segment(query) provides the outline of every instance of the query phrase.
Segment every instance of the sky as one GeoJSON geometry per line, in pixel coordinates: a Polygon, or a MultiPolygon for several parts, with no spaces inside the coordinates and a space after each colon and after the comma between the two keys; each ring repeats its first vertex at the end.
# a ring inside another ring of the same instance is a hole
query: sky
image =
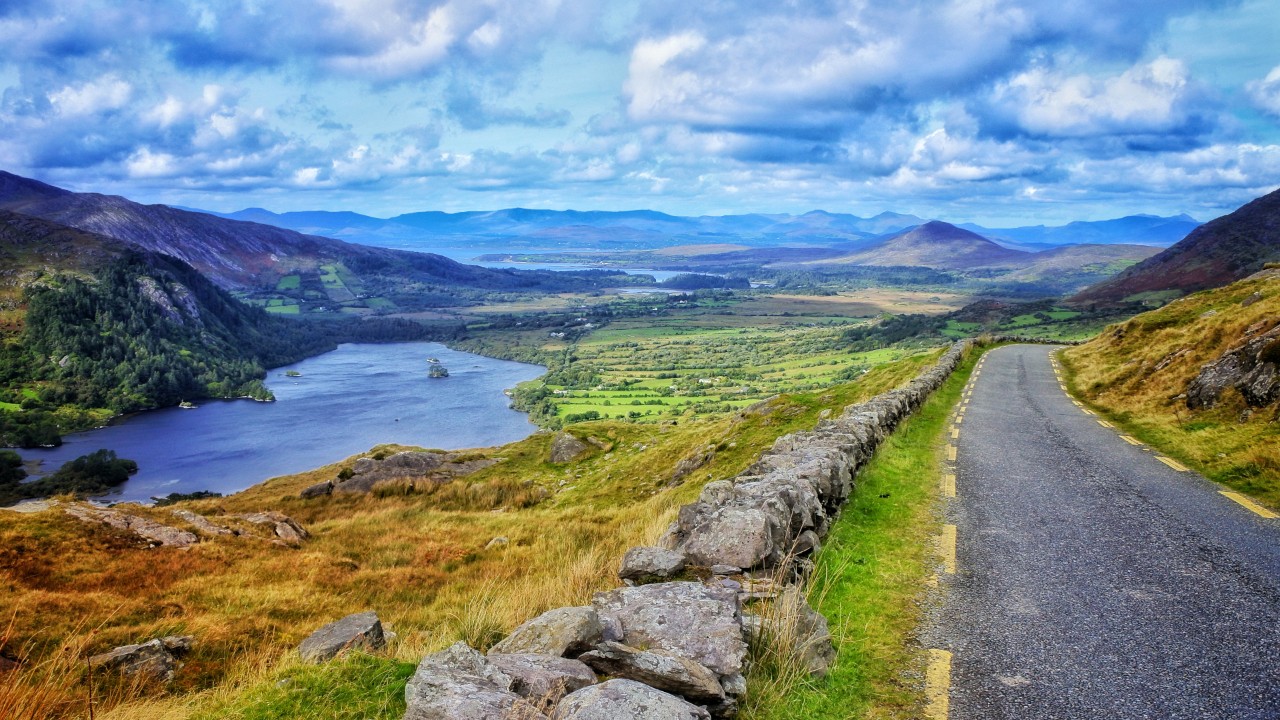
{"type": "Polygon", "coordinates": [[[72,189],[205,209],[349,210],[382,217],[423,210],[463,211],[521,207],[616,210],[645,208],[686,215],[823,210],[870,216],[886,210],[991,226],[1049,224],[1146,213],[1211,219],[1280,186],[1280,3],[1275,0],[893,0],[695,0],[0,0],[0,168],[72,189]]]}

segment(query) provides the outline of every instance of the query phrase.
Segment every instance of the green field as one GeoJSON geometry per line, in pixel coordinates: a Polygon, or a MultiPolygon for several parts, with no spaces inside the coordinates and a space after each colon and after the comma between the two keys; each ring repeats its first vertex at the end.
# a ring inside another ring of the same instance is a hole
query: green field
{"type": "Polygon", "coordinates": [[[301,275],[293,274],[282,277],[277,283],[276,290],[282,292],[299,290],[301,286],[301,275]]]}

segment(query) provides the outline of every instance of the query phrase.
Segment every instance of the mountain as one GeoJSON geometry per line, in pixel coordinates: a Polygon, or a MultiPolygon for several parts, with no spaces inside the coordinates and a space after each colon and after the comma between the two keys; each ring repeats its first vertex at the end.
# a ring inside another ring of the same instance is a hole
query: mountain
{"type": "Polygon", "coordinates": [[[1107,280],[1085,289],[1069,300],[1076,304],[1113,305],[1132,302],[1158,303],[1196,291],[1225,285],[1259,271],[1268,262],[1280,261],[1280,190],[1254,200],[1227,215],[1200,226],[1173,246],[1107,280]]]}
{"type": "Polygon", "coordinates": [[[1149,215],[1137,215],[1102,221],[1075,221],[1062,226],[1032,226],[1009,228],[984,228],[978,225],[964,224],[959,226],[977,232],[997,242],[1016,249],[1040,250],[1056,246],[1078,244],[1128,244],[1164,247],[1174,244],[1201,224],[1193,218],[1185,214],[1173,217],[1161,217],[1149,215]]]}
{"type": "MultiPolygon", "coordinates": [[[[186,262],[224,288],[246,292],[273,291],[288,277],[299,277],[286,283],[297,291],[295,300],[316,311],[334,311],[338,306],[367,309],[408,308],[467,304],[486,293],[516,291],[555,292],[598,289],[608,281],[607,277],[536,271],[514,271],[465,265],[439,255],[374,247],[298,232],[255,222],[241,221],[159,205],[142,205],[121,197],[89,193],[76,193],[0,171],[0,208],[116,239],[136,249],[168,256],[186,262]],[[362,303],[368,298],[379,299],[379,304],[362,303]]],[[[349,213],[334,213],[349,222],[349,213]]]]}
{"type": "Polygon", "coordinates": [[[964,270],[982,267],[1019,266],[1026,264],[1032,253],[1005,248],[975,233],[941,221],[931,221],[896,234],[873,246],[841,257],[819,261],[824,263],[887,266],[920,266],[943,270],[964,270]]]}

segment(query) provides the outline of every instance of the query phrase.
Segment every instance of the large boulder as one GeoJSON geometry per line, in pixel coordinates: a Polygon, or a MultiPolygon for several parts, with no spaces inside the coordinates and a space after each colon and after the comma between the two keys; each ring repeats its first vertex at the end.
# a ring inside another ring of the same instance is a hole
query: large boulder
{"type": "Polygon", "coordinates": [[[359,649],[374,651],[384,648],[386,641],[383,629],[376,612],[370,611],[351,615],[322,627],[314,632],[302,642],[298,649],[299,653],[303,659],[312,662],[324,662],[349,649],[359,649]]]}
{"type": "Polygon", "coordinates": [[[173,509],[172,514],[194,526],[200,532],[210,536],[220,536],[233,535],[237,534],[234,530],[214,523],[203,516],[186,509],[173,509]]]}
{"type": "Polygon", "coordinates": [[[702,708],[638,682],[625,679],[615,679],[579,690],[565,697],[552,716],[552,720],[710,720],[710,714],[702,708]]]}
{"type": "Polygon", "coordinates": [[[737,591],[724,587],[713,587],[694,582],[669,582],[623,588],[596,594],[592,601],[605,627],[604,639],[634,647],[660,651],[695,661],[722,677],[741,672],[747,649],[739,614],[737,591]]]}
{"type": "Polygon", "coordinates": [[[743,614],[743,624],[749,636],[757,637],[767,645],[788,648],[812,676],[824,677],[837,657],[826,617],[811,608],[802,592],[792,585],[778,594],[772,605],[764,615],[743,614]]]}
{"type": "Polygon", "coordinates": [[[177,657],[189,652],[193,645],[193,639],[189,636],[171,636],[151,640],[144,643],[121,646],[107,652],[89,658],[89,664],[95,669],[117,671],[127,675],[144,677],[149,680],[167,683],[171,681],[180,665],[177,657]]]}
{"type": "Polygon", "coordinates": [[[461,641],[443,651],[426,656],[420,663],[405,689],[407,708],[402,720],[493,720],[505,717],[522,698],[511,690],[512,678],[487,661],[485,657],[461,641]]]}
{"type": "Polygon", "coordinates": [[[489,653],[500,654],[541,654],[557,656],[575,657],[593,648],[602,638],[602,623],[597,611],[590,607],[567,607],[552,610],[526,622],[515,629],[509,636],[492,647],[489,653]]]}
{"type": "Polygon", "coordinates": [[[309,538],[309,532],[298,523],[286,515],[277,511],[267,511],[257,513],[243,514],[238,517],[251,523],[268,526],[282,543],[293,546],[300,545],[303,540],[309,538]]]}
{"type": "Polygon", "coordinates": [[[1191,409],[1210,408],[1217,404],[1223,392],[1230,388],[1236,388],[1250,407],[1263,407],[1280,399],[1280,324],[1267,331],[1256,334],[1224,352],[1219,358],[1203,366],[1197,376],[1188,384],[1186,404],[1191,409]]]}
{"type": "Polygon", "coordinates": [[[570,462],[579,458],[591,450],[592,446],[566,432],[559,432],[553,440],[549,457],[550,462],[559,464],[570,462]]]}
{"type": "Polygon", "coordinates": [[[685,568],[686,558],[683,552],[657,547],[644,546],[630,548],[625,554],[618,575],[620,579],[643,584],[656,581],[667,580],[679,574],[685,568]]]}
{"type": "Polygon", "coordinates": [[[511,690],[524,697],[541,697],[557,692],[563,695],[596,683],[597,679],[591,667],[578,660],[541,654],[498,654],[490,653],[487,657],[488,662],[512,678],[511,690]]]}
{"type": "Polygon", "coordinates": [[[644,651],[617,642],[605,641],[594,650],[581,656],[580,660],[603,674],[642,682],[656,689],[683,697],[692,702],[700,704],[721,703],[725,700],[725,692],[716,674],[695,661],[660,651],[644,651]]]}

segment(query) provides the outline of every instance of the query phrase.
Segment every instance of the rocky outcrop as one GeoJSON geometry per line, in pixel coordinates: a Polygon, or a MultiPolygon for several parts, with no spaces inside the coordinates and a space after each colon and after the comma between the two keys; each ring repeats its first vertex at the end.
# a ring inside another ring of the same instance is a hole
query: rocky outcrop
{"type": "Polygon", "coordinates": [[[686,565],[685,553],[658,547],[633,547],[625,553],[618,575],[621,580],[640,584],[671,579],[679,574],[686,565]]]}
{"type": "Polygon", "coordinates": [[[375,611],[370,611],[350,615],[322,627],[314,632],[300,644],[298,651],[303,660],[311,662],[323,662],[351,649],[374,651],[384,648],[386,643],[382,625],[375,611]]]}
{"type": "Polygon", "coordinates": [[[285,544],[293,546],[299,545],[310,536],[307,530],[291,518],[277,511],[258,512],[236,516],[250,523],[269,526],[277,538],[285,544]]]}
{"type": "Polygon", "coordinates": [[[513,679],[464,642],[458,642],[446,650],[426,656],[420,663],[405,689],[407,708],[403,720],[491,720],[507,717],[521,697],[511,690],[513,679]]]}
{"type": "Polygon", "coordinates": [[[520,625],[506,638],[489,649],[491,654],[527,654],[532,653],[556,656],[575,657],[591,649],[602,639],[603,628],[600,617],[595,609],[590,607],[565,607],[551,610],[520,625]]]}
{"type": "Polygon", "coordinates": [[[374,458],[360,458],[350,467],[350,473],[343,473],[333,480],[311,486],[301,492],[303,498],[321,496],[333,493],[370,493],[378,483],[393,480],[420,480],[424,482],[443,483],[468,475],[495,464],[496,460],[488,458],[478,458],[466,459],[462,454],[424,451],[407,451],[394,454],[381,460],[374,458]]]}
{"type": "Polygon", "coordinates": [[[215,524],[203,516],[186,509],[174,509],[172,514],[193,526],[200,532],[208,536],[224,536],[237,535],[238,532],[230,528],[215,524]]]}
{"type": "Polygon", "coordinates": [[[117,647],[110,651],[89,658],[89,665],[96,669],[120,672],[132,676],[140,676],[152,681],[168,683],[172,681],[181,664],[177,658],[189,652],[195,643],[191,636],[169,636],[142,643],[117,647]]]}
{"type": "Polygon", "coordinates": [[[1268,406],[1280,398],[1280,324],[1273,320],[1259,323],[1246,330],[1246,340],[1222,353],[1219,358],[1203,366],[1197,376],[1188,384],[1186,403],[1190,409],[1213,408],[1227,389],[1236,388],[1249,406],[1255,408],[1268,406]],[[1268,324],[1274,324],[1267,330],[1268,324]]]}
{"type": "Polygon", "coordinates": [[[95,507],[84,504],[70,504],[64,508],[66,513],[84,522],[100,523],[138,536],[146,540],[153,546],[185,548],[198,542],[198,537],[190,532],[162,524],[148,518],[95,507]]]}
{"type": "Polygon", "coordinates": [[[710,714],[702,708],[638,682],[625,679],[615,679],[574,692],[567,696],[557,707],[552,716],[553,720],[710,720],[710,714]]]}
{"type": "Polygon", "coordinates": [[[579,660],[540,654],[496,654],[491,652],[487,656],[487,661],[512,679],[511,690],[522,697],[533,698],[553,695],[557,693],[561,696],[596,683],[597,679],[591,667],[579,660]]]}
{"type": "Polygon", "coordinates": [[[550,462],[559,464],[573,461],[583,456],[591,450],[591,445],[566,432],[560,432],[554,438],[551,447],[549,458],[550,462]]]}
{"type": "Polygon", "coordinates": [[[795,644],[790,648],[812,676],[823,677],[837,658],[826,618],[810,606],[799,588],[790,585],[779,594],[765,616],[760,616],[744,614],[744,625],[749,635],[763,638],[765,642],[772,642],[777,638],[786,638],[795,644]]]}

